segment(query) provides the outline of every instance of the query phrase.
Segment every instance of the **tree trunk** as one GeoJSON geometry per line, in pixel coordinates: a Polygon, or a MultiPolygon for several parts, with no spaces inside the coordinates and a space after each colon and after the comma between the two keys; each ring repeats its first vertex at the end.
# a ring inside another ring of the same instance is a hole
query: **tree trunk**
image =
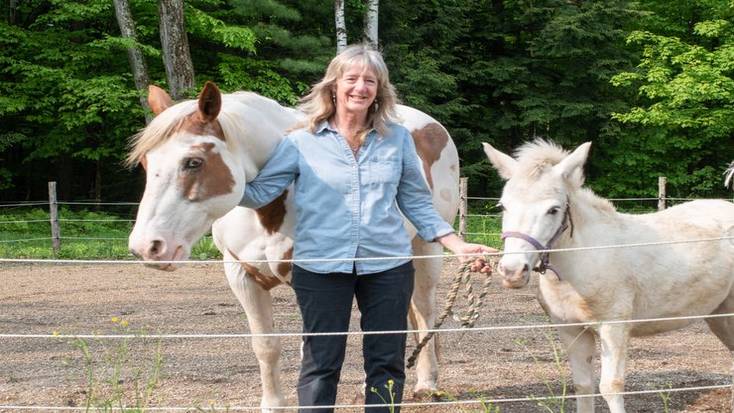
{"type": "MultiPolygon", "coordinates": [[[[145,97],[145,93],[150,82],[144,57],[139,48],[135,47],[128,48],[128,59],[134,77],[135,87],[140,92],[140,103],[143,108],[145,113],[146,123],[150,122],[152,118],[149,106],[145,97]]],[[[136,39],[135,24],[131,14],[128,0],[113,0],[115,8],[116,17],[122,36],[126,38],[136,39]]]]}
{"type": "Polygon", "coordinates": [[[379,43],[378,40],[378,16],[379,0],[367,0],[367,9],[364,16],[364,38],[373,48],[377,49],[379,43]]]}
{"type": "Polygon", "coordinates": [[[337,54],[344,50],[347,45],[347,33],[345,21],[344,8],[344,0],[334,0],[335,16],[336,40],[337,50],[337,54]]]}
{"type": "Polygon", "coordinates": [[[166,74],[171,97],[176,100],[185,97],[187,90],[194,87],[194,72],[185,28],[183,0],[159,0],[159,7],[161,41],[166,74]]]}
{"type": "Polygon", "coordinates": [[[19,0],[9,0],[9,7],[8,22],[10,25],[14,25],[16,21],[16,15],[18,3],[19,0]]]}

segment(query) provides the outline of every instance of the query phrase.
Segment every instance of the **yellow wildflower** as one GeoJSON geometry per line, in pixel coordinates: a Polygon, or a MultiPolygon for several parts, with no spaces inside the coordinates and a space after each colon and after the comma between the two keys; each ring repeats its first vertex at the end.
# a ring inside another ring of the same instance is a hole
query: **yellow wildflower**
{"type": "Polygon", "coordinates": [[[113,316],[111,319],[112,322],[114,323],[118,323],[120,321],[119,317],[113,316]]]}

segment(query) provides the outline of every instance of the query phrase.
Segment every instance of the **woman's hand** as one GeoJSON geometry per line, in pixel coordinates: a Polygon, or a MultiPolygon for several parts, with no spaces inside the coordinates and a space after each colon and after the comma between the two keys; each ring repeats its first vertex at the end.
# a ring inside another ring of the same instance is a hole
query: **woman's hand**
{"type": "Polygon", "coordinates": [[[466,254],[489,254],[498,252],[499,251],[481,244],[467,243],[465,242],[454,233],[451,233],[437,239],[442,245],[450,250],[455,254],[459,256],[460,261],[464,263],[473,259],[473,261],[470,266],[471,271],[485,273],[491,273],[492,269],[490,262],[488,262],[481,256],[474,257],[463,255],[466,254]]]}

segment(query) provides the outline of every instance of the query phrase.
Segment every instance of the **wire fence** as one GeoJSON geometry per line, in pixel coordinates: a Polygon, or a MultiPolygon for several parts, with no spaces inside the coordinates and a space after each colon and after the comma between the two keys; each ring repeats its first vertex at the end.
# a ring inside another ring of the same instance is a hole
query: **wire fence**
{"type": "MultiPolygon", "coordinates": [[[[45,334],[0,334],[0,339],[55,339],[64,338],[87,339],[134,339],[138,338],[167,339],[206,339],[270,337],[300,337],[310,335],[354,335],[439,332],[443,334],[447,333],[466,332],[466,328],[443,328],[394,331],[374,331],[368,332],[354,331],[331,333],[274,333],[260,334],[246,333],[224,334],[123,334],[111,335],[89,334],[71,335],[55,333],[45,334]]],[[[597,327],[603,324],[627,324],[649,322],[676,321],[728,317],[734,317],[734,313],[626,320],[611,320],[582,323],[558,324],[502,325],[475,327],[470,330],[475,332],[543,329],[572,326],[597,327]]],[[[418,407],[498,404],[512,402],[535,402],[546,399],[569,399],[581,397],[600,397],[606,394],[597,393],[589,395],[570,395],[547,397],[530,397],[462,400],[442,402],[401,403],[402,407],[418,407]]],[[[734,236],[713,238],[634,243],[542,250],[537,252],[564,252],[622,248],[635,248],[699,242],[711,242],[734,239],[734,236]]],[[[141,265],[140,261],[126,260],[77,260],[0,258],[0,263],[28,263],[57,265],[64,264],[128,264],[141,265]]],[[[622,392],[613,394],[634,395],[665,392],[669,393],[731,388],[732,383],[707,386],[672,388],[622,392]]],[[[0,410],[30,410],[77,411],[87,409],[83,407],[0,405],[0,410]]],[[[125,202],[72,201],[56,203],[60,205],[105,206],[133,206],[139,203],[125,202]]],[[[133,223],[133,219],[80,219],[58,218],[59,223],[133,223]]],[[[210,264],[237,263],[237,261],[215,260],[188,260],[184,261],[163,261],[159,264],[210,264]]],[[[50,205],[50,202],[39,202],[0,203],[0,208],[18,208],[50,205]]],[[[65,240],[124,241],[127,237],[87,237],[63,236],[65,240]]],[[[214,410],[243,411],[261,410],[261,406],[208,406],[214,410]]],[[[438,256],[378,257],[363,260],[395,259],[402,258],[416,259],[460,257],[451,253],[438,256]]],[[[40,219],[0,221],[0,225],[49,223],[49,220],[40,219]]],[[[48,241],[54,237],[37,237],[20,239],[0,240],[1,243],[48,241]]],[[[331,261],[335,260],[316,259],[312,260],[247,260],[251,264],[278,262],[331,261]]],[[[659,201],[660,198],[614,198],[609,200],[616,202],[636,202],[659,201]]],[[[191,407],[145,407],[149,411],[190,411],[191,407]]],[[[465,214],[468,218],[499,218],[502,214],[465,214]]],[[[499,236],[500,232],[465,232],[464,235],[483,236],[499,236]]],[[[331,406],[336,409],[365,408],[359,404],[331,406]]],[[[497,201],[495,197],[466,197],[466,200],[497,201]]],[[[296,410],[304,407],[294,406],[274,407],[273,410],[296,410]]],[[[694,199],[666,197],[671,201],[689,201],[694,199]]],[[[487,256],[500,256],[502,252],[495,254],[480,254],[487,256]]]]}
{"type": "MultiPolygon", "coordinates": [[[[339,404],[328,406],[277,406],[267,408],[276,411],[299,410],[332,408],[337,410],[346,409],[362,409],[366,407],[377,408],[391,408],[399,406],[407,408],[432,407],[444,407],[475,406],[484,407],[511,403],[553,401],[600,397],[617,395],[624,396],[669,393],[676,393],[723,389],[731,388],[731,384],[719,384],[715,385],[660,389],[650,389],[634,391],[599,393],[571,395],[522,397],[518,398],[492,398],[445,401],[389,403],[367,405],[361,404],[339,404]]],[[[59,411],[88,411],[89,409],[84,407],[56,406],[36,406],[0,405],[0,410],[31,410],[44,411],[48,410],[59,411]]],[[[263,408],[259,406],[224,406],[208,405],[205,409],[197,409],[204,411],[258,411],[263,408]]],[[[173,406],[169,407],[145,407],[145,411],[191,411],[192,407],[184,407],[173,406]]],[[[130,408],[112,406],[104,411],[124,411],[130,408]]]]}

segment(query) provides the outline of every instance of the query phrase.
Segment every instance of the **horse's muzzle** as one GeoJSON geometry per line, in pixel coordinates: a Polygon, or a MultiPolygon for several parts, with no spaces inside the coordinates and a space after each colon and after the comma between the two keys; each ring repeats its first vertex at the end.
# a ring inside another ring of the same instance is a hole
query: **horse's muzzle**
{"type": "Polygon", "coordinates": [[[522,288],[528,284],[530,272],[527,263],[520,267],[514,268],[504,266],[501,261],[498,266],[498,270],[502,278],[503,287],[508,288],[522,288]]]}

